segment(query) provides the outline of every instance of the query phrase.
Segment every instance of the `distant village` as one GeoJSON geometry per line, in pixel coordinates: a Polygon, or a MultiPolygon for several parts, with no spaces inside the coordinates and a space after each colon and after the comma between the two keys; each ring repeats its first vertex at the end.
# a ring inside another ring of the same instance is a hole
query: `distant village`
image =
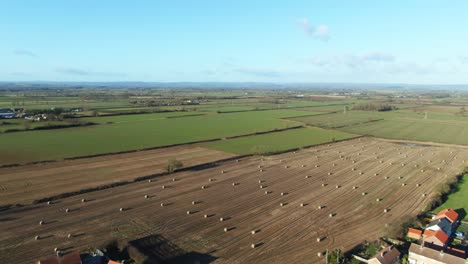
{"type": "Polygon", "coordinates": [[[0,119],[23,119],[32,121],[37,122],[44,121],[56,118],[59,115],[63,113],[76,113],[81,112],[84,110],[81,108],[64,109],[60,108],[51,108],[46,110],[38,111],[28,112],[23,108],[2,108],[0,111],[0,119]]]}

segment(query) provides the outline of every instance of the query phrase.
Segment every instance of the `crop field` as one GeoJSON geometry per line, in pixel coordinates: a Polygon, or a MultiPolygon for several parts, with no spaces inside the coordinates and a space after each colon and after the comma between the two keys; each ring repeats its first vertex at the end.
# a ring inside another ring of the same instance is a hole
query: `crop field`
{"type": "Polygon", "coordinates": [[[468,122],[464,122],[445,120],[417,120],[407,118],[409,119],[386,120],[351,126],[349,126],[339,129],[350,133],[363,134],[392,139],[398,139],[413,140],[429,142],[435,142],[451,144],[457,144],[468,145],[468,122]]]}
{"type": "Polygon", "coordinates": [[[193,146],[178,146],[174,147],[129,153],[71,160],[6,168],[0,168],[0,205],[13,204],[23,204],[30,203],[34,200],[67,192],[78,191],[85,188],[89,188],[122,181],[131,181],[136,178],[165,172],[165,167],[170,159],[176,159],[182,162],[185,167],[208,163],[235,156],[229,153],[193,146]]]}
{"type": "Polygon", "coordinates": [[[240,113],[216,114],[201,116],[194,116],[179,118],[157,118],[160,114],[119,116],[113,117],[103,117],[105,121],[113,120],[118,123],[83,127],[44,131],[32,131],[2,134],[0,136],[0,149],[8,149],[8,153],[4,152],[0,155],[0,164],[22,163],[45,160],[59,160],[64,158],[141,149],[155,147],[243,135],[297,126],[299,123],[279,119],[293,116],[310,115],[310,111],[288,110],[272,110],[268,111],[261,111],[240,113]]]}
{"type": "Polygon", "coordinates": [[[362,138],[337,143],[322,145],[300,151],[265,157],[252,157],[223,162],[216,167],[178,173],[153,179],[152,182],[140,182],[66,198],[51,204],[40,204],[15,207],[2,211],[0,230],[0,263],[29,263],[40,258],[53,255],[56,247],[65,252],[101,245],[111,239],[130,241],[153,235],[163,236],[183,251],[212,256],[216,263],[320,263],[317,253],[338,248],[348,250],[365,240],[374,240],[385,234],[392,225],[397,225],[404,216],[418,214],[430,200],[433,192],[440,183],[462,171],[463,163],[468,157],[467,148],[405,145],[368,138],[362,138]]]}
{"type": "MultiPolygon", "coordinates": [[[[447,200],[440,206],[436,209],[432,211],[436,212],[440,212],[439,211],[447,208],[460,209],[464,209],[466,213],[466,209],[468,208],[468,201],[467,196],[468,198],[468,174],[465,174],[454,190],[454,192],[448,195],[447,200]]],[[[466,214],[465,217],[465,219],[468,219],[468,214],[466,214]]]]}
{"type": "Polygon", "coordinates": [[[261,154],[274,153],[302,147],[309,146],[356,137],[356,135],[338,131],[328,130],[312,127],[303,128],[259,135],[236,138],[212,142],[203,144],[204,146],[215,149],[232,153],[241,154],[261,154]]]}

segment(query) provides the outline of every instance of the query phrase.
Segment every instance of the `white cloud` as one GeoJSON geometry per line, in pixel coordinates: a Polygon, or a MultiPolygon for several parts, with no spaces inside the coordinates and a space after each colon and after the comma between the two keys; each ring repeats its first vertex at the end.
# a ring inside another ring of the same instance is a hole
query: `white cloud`
{"type": "Polygon", "coordinates": [[[323,24],[321,24],[317,26],[313,26],[307,18],[303,18],[303,19],[298,20],[298,24],[305,34],[314,38],[326,41],[330,38],[330,30],[328,26],[323,24]]]}

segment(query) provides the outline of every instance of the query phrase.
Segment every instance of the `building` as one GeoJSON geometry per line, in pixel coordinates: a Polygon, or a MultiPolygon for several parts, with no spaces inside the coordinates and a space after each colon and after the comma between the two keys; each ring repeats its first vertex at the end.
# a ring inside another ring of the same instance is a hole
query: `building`
{"type": "Polygon", "coordinates": [[[412,243],[409,249],[408,262],[410,264],[468,264],[468,260],[464,258],[453,255],[447,253],[443,250],[436,250],[425,246],[412,243]]]}
{"type": "Polygon", "coordinates": [[[450,208],[446,209],[445,209],[440,212],[434,217],[432,218],[435,220],[444,219],[444,218],[451,222],[452,224],[457,222],[459,216],[457,212],[454,210],[450,208]]]}
{"type": "Polygon", "coordinates": [[[409,227],[408,232],[406,236],[412,239],[419,240],[423,237],[422,236],[423,232],[420,230],[412,228],[410,228],[409,227]]]}
{"type": "Polygon", "coordinates": [[[442,231],[448,235],[449,236],[451,235],[452,231],[452,222],[451,222],[446,218],[440,218],[438,219],[433,221],[428,225],[426,226],[425,230],[428,230],[436,232],[437,231],[442,231]]]}
{"type": "Polygon", "coordinates": [[[400,252],[394,247],[393,246],[389,246],[378,252],[373,258],[369,259],[367,263],[370,264],[394,264],[399,263],[400,256],[400,252]]]}
{"type": "Polygon", "coordinates": [[[445,246],[449,238],[449,236],[443,231],[442,230],[434,231],[426,229],[424,232],[423,237],[423,243],[435,244],[436,245],[441,246],[445,246]]]}

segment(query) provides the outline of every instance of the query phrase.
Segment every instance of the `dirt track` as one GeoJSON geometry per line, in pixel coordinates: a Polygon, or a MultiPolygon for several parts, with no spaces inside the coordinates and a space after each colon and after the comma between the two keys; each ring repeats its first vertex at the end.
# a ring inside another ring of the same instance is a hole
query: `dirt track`
{"type": "Polygon", "coordinates": [[[139,177],[164,172],[168,159],[175,158],[183,162],[185,167],[197,165],[235,156],[229,153],[193,146],[179,146],[145,151],[73,160],[5,168],[0,168],[0,205],[22,203],[20,204],[30,203],[35,199],[72,191],[77,191],[84,188],[94,187],[115,182],[130,180],[139,177]]]}
{"type": "Polygon", "coordinates": [[[452,176],[461,172],[463,160],[468,159],[468,150],[462,148],[405,146],[375,139],[363,138],[264,158],[256,157],[222,163],[219,167],[196,171],[190,171],[162,177],[152,182],[142,182],[68,198],[51,205],[31,205],[0,212],[0,263],[29,263],[42,257],[53,255],[55,246],[69,251],[100,245],[104,241],[114,238],[131,240],[153,234],[160,234],[185,251],[209,254],[217,258],[215,262],[244,263],[322,263],[316,253],[335,248],[349,249],[362,241],[375,239],[384,234],[386,230],[385,224],[391,224],[404,216],[418,214],[429,199],[433,189],[448,176],[452,176]],[[37,234],[45,238],[38,241],[33,240],[37,234]],[[253,242],[259,247],[253,249],[250,247],[253,242]],[[81,198],[90,199],[85,203],[81,203],[81,198]],[[40,220],[46,221],[44,225],[37,225],[40,220]],[[74,234],[73,238],[67,238],[68,233],[74,234]],[[250,230],[259,230],[253,236],[250,230]],[[316,241],[318,237],[324,238],[320,243],[316,241]],[[226,221],[220,222],[219,217],[224,217],[226,221]],[[326,206],[319,211],[318,205],[326,206]],[[204,213],[211,216],[204,219],[204,213]],[[189,210],[193,212],[189,215],[185,214],[189,210]],[[120,213],[119,208],[127,209],[120,213]],[[258,166],[263,166],[263,173],[258,166]],[[224,232],[225,227],[231,230],[224,232]],[[200,202],[192,205],[192,201],[200,202]]]}

